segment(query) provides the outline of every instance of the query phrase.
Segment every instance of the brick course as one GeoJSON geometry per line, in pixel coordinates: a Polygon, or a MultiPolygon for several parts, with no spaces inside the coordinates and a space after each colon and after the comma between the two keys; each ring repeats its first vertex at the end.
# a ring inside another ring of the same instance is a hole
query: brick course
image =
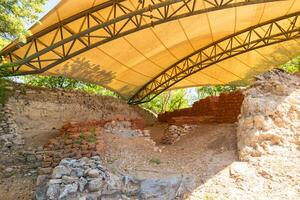
{"type": "Polygon", "coordinates": [[[87,122],[83,123],[72,123],[74,124],[69,123],[63,126],[61,130],[59,135],[55,138],[49,140],[47,144],[44,145],[44,153],[42,165],[43,168],[54,167],[58,165],[61,159],[66,158],[74,158],[89,157],[103,154],[105,150],[105,144],[104,140],[102,136],[102,129],[99,123],[91,122],[87,122]]]}
{"type": "Polygon", "coordinates": [[[223,93],[219,96],[214,96],[205,98],[195,102],[191,108],[187,108],[161,114],[158,117],[158,121],[177,125],[188,124],[211,123],[233,123],[237,121],[237,118],[240,113],[240,110],[244,97],[240,90],[235,92],[227,93],[223,93]]]}
{"type": "Polygon", "coordinates": [[[105,151],[105,142],[102,136],[103,126],[107,123],[114,121],[127,121],[131,122],[132,128],[135,129],[144,129],[144,120],[141,118],[129,119],[124,116],[117,115],[112,118],[108,120],[96,120],[72,123],[70,122],[63,125],[58,136],[54,139],[50,139],[46,145],[44,145],[44,153],[42,165],[43,168],[54,167],[58,165],[61,159],[66,158],[74,158],[89,157],[103,154],[105,151]]]}

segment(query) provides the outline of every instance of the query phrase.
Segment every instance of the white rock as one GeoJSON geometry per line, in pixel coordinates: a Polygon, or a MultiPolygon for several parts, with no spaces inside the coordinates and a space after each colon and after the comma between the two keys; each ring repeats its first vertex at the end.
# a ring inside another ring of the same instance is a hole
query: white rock
{"type": "Polygon", "coordinates": [[[87,175],[92,178],[98,178],[99,177],[99,173],[98,170],[94,169],[90,169],[89,171],[88,169],[87,175]]]}
{"type": "Polygon", "coordinates": [[[60,188],[59,184],[53,184],[49,185],[49,186],[46,193],[47,199],[52,200],[57,200],[59,196],[60,188]]]}
{"type": "Polygon", "coordinates": [[[69,184],[63,187],[61,190],[59,197],[59,199],[62,199],[66,197],[70,194],[77,192],[78,186],[78,184],[76,183],[72,183],[74,184],[69,184]]]}
{"type": "Polygon", "coordinates": [[[253,169],[249,168],[248,164],[245,162],[234,162],[230,167],[230,176],[233,178],[243,179],[254,176],[255,175],[255,171],[253,169]]]}
{"type": "Polygon", "coordinates": [[[101,178],[97,178],[95,179],[94,179],[88,182],[88,186],[87,187],[90,192],[96,192],[100,190],[104,183],[103,182],[101,178]]]}
{"type": "Polygon", "coordinates": [[[85,187],[88,182],[85,178],[81,177],[78,182],[79,190],[81,192],[83,192],[85,187]]]}
{"type": "Polygon", "coordinates": [[[53,169],[52,176],[51,176],[53,179],[57,179],[62,177],[64,175],[70,175],[71,171],[68,167],[61,165],[58,166],[53,169]]]}
{"type": "Polygon", "coordinates": [[[49,182],[50,186],[52,184],[61,184],[62,183],[62,179],[51,179],[49,182]]]}

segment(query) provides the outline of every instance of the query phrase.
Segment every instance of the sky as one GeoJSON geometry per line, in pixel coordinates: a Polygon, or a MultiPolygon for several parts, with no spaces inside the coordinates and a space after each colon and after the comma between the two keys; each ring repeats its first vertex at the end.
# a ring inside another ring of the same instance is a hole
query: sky
{"type": "Polygon", "coordinates": [[[44,12],[40,14],[40,18],[44,16],[46,14],[60,2],[60,0],[48,0],[48,1],[44,6],[44,12]]]}
{"type": "MultiPolygon", "coordinates": [[[[43,12],[39,14],[39,20],[44,16],[52,9],[61,1],[59,0],[48,0],[48,1],[43,7],[43,12]]],[[[29,24],[25,22],[25,25],[26,29],[30,29],[30,27],[31,27],[37,22],[35,22],[31,24],[29,22],[29,24]]]]}

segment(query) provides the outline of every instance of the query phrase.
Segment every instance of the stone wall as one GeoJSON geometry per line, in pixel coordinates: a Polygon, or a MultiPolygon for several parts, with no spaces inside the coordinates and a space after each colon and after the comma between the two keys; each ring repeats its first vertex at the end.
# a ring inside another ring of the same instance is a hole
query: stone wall
{"type": "Polygon", "coordinates": [[[6,149],[9,149],[16,145],[22,145],[24,144],[24,140],[22,136],[19,133],[17,125],[13,117],[14,113],[15,113],[11,107],[9,106],[5,106],[0,105],[0,147],[2,147],[6,149]]]}
{"type": "Polygon", "coordinates": [[[167,112],[158,116],[158,120],[162,122],[166,122],[170,124],[174,124],[178,125],[187,124],[212,123],[233,123],[237,121],[237,118],[240,113],[240,108],[243,101],[243,95],[240,90],[235,92],[227,93],[223,93],[219,96],[214,96],[205,98],[195,102],[191,108],[182,109],[171,112],[167,112]]]}
{"type": "Polygon", "coordinates": [[[290,75],[278,70],[274,70],[257,77],[256,83],[250,88],[244,92],[245,96],[245,99],[243,103],[237,131],[239,155],[241,160],[248,160],[252,157],[258,157],[264,155],[274,154],[282,156],[291,156],[292,152],[299,148],[300,142],[300,76],[290,75]]]}
{"type": "Polygon", "coordinates": [[[136,106],[130,106],[124,101],[111,97],[93,95],[79,92],[30,87],[13,83],[12,90],[12,94],[5,106],[1,108],[1,113],[0,140],[6,142],[8,146],[11,142],[22,143],[21,138],[25,138],[25,143],[34,143],[35,139],[42,141],[46,141],[55,135],[61,127],[67,123],[98,120],[114,120],[125,119],[129,121],[134,120],[145,119],[145,124],[147,125],[155,122],[155,117],[149,113],[136,106]],[[18,140],[13,139],[18,137],[18,140]]]}

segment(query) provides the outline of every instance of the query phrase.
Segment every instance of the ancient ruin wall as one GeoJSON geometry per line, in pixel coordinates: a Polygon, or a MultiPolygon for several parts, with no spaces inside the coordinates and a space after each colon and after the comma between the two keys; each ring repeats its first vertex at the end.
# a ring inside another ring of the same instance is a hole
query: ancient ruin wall
{"type": "Polygon", "coordinates": [[[12,88],[12,94],[3,108],[1,108],[1,112],[2,116],[0,124],[0,139],[7,143],[13,142],[22,143],[22,141],[15,140],[21,135],[23,138],[46,137],[51,133],[56,133],[65,124],[71,122],[75,122],[99,120],[130,120],[144,118],[146,124],[154,123],[156,117],[136,106],[130,106],[124,101],[111,97],[93,95],[79,92],[59,90],[54,90],[41,88],[27,87],[20,85],[14,85],[12,88]]]}
{"type": "Polygon", "coordinates": [[[258,77],[256,83],[250,88],[244,92],[245,98],[242,107],[237,131],[239,155],[241,160],[247,160],[253,157],[269,154],[281,155],[285,155],[285,152],[290,152],[299,148],[300,142],[300,77],[298,76],[287,74],[279,70],[274,70],[258,77]]]}
{"type": "Polygon", "coordinates": [[[241,91],[235,91],[237,92],[223,93],[219,96],[213,96],[202,99],[194,103],[191,108],[182,109],[171,112],[167,112],[159,115],[158,120],[162,122],[166,122],[170,124],[180,125],[185,124],[210,123],[232,123],[237,122],[238,115],[240,114],[240,110],[243,99],[243,95],[241,91]]]}

